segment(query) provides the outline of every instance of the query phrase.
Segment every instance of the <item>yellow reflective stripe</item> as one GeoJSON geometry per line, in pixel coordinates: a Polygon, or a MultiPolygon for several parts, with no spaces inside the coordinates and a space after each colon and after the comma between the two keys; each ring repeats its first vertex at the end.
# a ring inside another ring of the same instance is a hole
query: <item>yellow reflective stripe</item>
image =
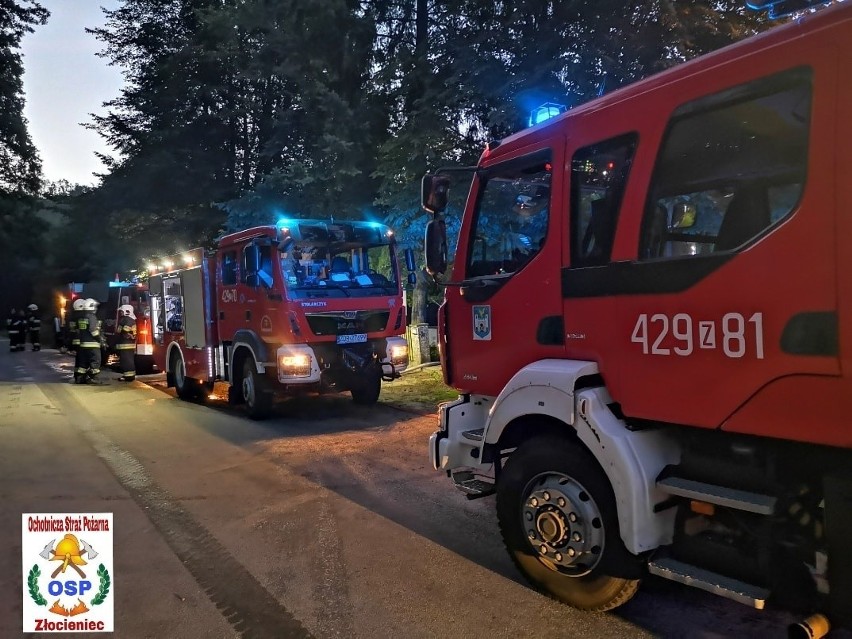
{"type": "Polygon", "coordinates": [[[136,344],[130,343],[123,343],[121,344],[117,344],[115,348],[118,350],[124,350],[135,349],[136,344]]]}
{"type": "Polygon", "coordinates": [[[78,339],[74,339],[71,341],[72,345],[80,345],[80,340],[78,339]]]}
{"type": "Polygon", "coordinates": [[[87,372],[88,369],[80,367],[79,367],[75,369],[75,372],[79,374],[83,374],[87,372]]]}
{"type": "Polygon", "coordinates": [[[85,341],[80,343],[80,346],[84,348],[100,348],[100,343],[98,342],[93,342],[85,341]]]}

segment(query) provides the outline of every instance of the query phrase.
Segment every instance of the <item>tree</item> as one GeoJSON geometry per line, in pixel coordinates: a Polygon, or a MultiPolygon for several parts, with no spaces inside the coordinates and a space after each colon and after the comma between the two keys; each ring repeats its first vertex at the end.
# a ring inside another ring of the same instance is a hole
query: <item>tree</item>
{"type": "Polygon", "coordinates": [[[37,151],[31,141],[23,113],[24,102],[22,77],[23,73],[22,59],[19,50],[22,37],[33,30],[33,25],[44,24],[50,13],[33,0],[0,0],[0,106],[0,175],[0,196],[16,193],[34,195],[40,187],[41,167],[37,151]]]}
{"type": "Polygon", "coordinates": [[[45,23],[49,13],[36,2],[29,0],[0,0],[0,221],[0,306],[23,304],[29,298],[34,272],[38,266],[40,255],[40,234],[37,226],[32,224],[32,215],[41,179],[41,166],[37,151],[31,141],[23,113],[24,103],[22,78],[23,72],[20,45],[22,37],[33,30],[33,26],[45,23]]]}

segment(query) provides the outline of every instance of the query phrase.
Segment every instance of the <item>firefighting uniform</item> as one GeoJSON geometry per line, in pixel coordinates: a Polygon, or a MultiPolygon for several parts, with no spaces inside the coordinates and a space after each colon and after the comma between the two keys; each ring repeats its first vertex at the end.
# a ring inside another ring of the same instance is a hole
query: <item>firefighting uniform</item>
{"type": "Polygon", "coordinates": [[[9,331],[10,347],[10,352],[24,350],[24,346],[26,337],[26,319],[22,312],[21,312],[11,320],[9,331]]]}
{"type": "Polygon", "coordinates": [[[119,319],[117,327],[117,336],[116,349],[119,355],[119,362],[120,370],[125,381],[132,381],[135,377],[136,322],[134,318],[125,315],[119,319]]]}
{"type": "Polygon", "coordinates": [[[40,335],[41,321],[36,311],[30,313],[27,319],[27,328],[30,342],[32,346],[32,350],[36,351],[40,350],[40,335]]]}
{"type": "Polygon", "coordinates": [[[75,381],[84,382],[88,379],[93,379],[100,373],[101,357],[100,330],[99,322],[94,311],[84,311],[77,320],[77,327],[80,343],[78,347],[77,365],[75,367],[75,381]]]}
{"type": "Polygon", "coordinates": [[[71,350],[78,352],[80,343],[79,334],[77,326],[77,321],[85,312],[77,310],[72,310],[70,313],[70,318],[67,323],[67,327],[70,351],[71,350]]]}
{"type": "Polygon", "coordinates": [[[10,343],[10,352],[14,350],[13,347],[15,343],[13,333],[12,325],[16,318],[17,314],[15,309],[11,309],[7,317],[5,326],[10,343]]]}

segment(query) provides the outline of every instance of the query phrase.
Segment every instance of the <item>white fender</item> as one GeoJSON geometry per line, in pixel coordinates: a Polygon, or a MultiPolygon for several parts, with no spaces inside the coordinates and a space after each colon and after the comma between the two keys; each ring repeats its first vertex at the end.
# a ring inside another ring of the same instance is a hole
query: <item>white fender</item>
{"type": "Polygon", "coordinates": [[[529,364],[516,373],[502,390],[494,402],[485,425],[484,438],[486,444],[496,443],[499,439],[508,423],[520,416],[527,414],[549,415],[570,425],[574,425],[574,390],[577,380],[582,377],[597,374],[598,368],[595,362],[568,360],[546,359],[529,364]]]}
{"type": "Polygon", "coordinates": [[[592,362],[568,360],[541,360],[524,367],[510,381],[495,400],[487,418],[483,440],[485,444],[497,443],[505,428],[512,420],[525,415],[546,415],[560,420],[568,427],[573,426],[580,440],[596,459],[609,479],[615,498],[621,536],[628,550],[636,554],[671,543],[674,527],[674,508],[656,514],[653,507],[668,497],[656,488],[656,478],[665,466],[679,462],[680,448],[662,429],[629,430],[624,422],[615,417],[608,407],[612,400],[604,387],[574,391],[578,378],[598,373],[597,365],[592,362]]]}
{"type": "Polygon", "coordinates": [[[173,372],[171,368],[172,351],[177,350],[182,361],[184,365],[184,370],[186,370],[186,364],[184,356],[182,350],[177,342],[174,341],[169,344],[167,348],[165,360],[166,368],[166,372],[169,373],[173,372]]]}

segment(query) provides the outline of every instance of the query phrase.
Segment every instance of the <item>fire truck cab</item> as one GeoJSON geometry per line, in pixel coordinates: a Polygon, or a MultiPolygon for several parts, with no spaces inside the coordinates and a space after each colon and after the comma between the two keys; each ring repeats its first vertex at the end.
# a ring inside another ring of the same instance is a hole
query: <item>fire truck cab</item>
{"type": "MultiPolygon", "coordinates": [[[[646,571],[762,608],[768,598],[809,610],[827,610],[838,619],[852,611],[852,453],[850,348],[843,336],[852,334],[852,256],[845,238],[851,237],[852,113],[852,6],[833,7],[687,63],[583,105],[488,147],[475,167],[449,283],[438,319],[445,381],[460,390],[461,398],[440,408],[440,426],[429,442],[430,461],[471,498],[494,494],[501,532],[514,562],[535,587],[581,610],[608,610],[630,600],[646,571]]],[[[427,231],[427,265],[432,272],[442,272],[446,243],[442,217],[449,180],[440,171],[423,179],[423,207],[435,215],[427,231]]]]}
{"type": "Polygon", "coordinates": [[[394,380],[408,365],[408,348],[403,335],[406,321],[393,232],[384,225],[370,222],[333,222],[300,219],[282,221],[275,226],[256,227],[221,237],[212,251],[197,250],[165,260],[161,272],[149,278],[155,358],[182,399],[203,396],[217,379],[231,383],[229,398],[234,403],[244,403],[252,417],[259,418],[269,414],[274,393],[293,394],[309,391],[349,391],[356,403],[369,405],[378,401],[382,380],[394,380]]]}

